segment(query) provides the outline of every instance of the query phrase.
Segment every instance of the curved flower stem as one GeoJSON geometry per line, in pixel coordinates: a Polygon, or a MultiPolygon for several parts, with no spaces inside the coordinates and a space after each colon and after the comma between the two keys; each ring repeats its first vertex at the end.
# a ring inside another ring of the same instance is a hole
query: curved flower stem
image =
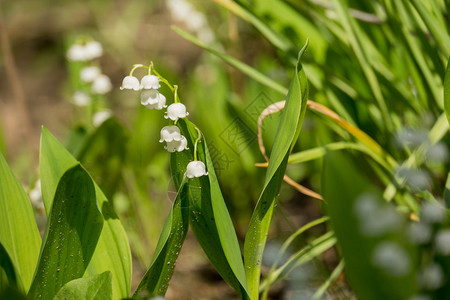
{"type": "Polygon", "coordinates": [[[178,103],[179,98],[178,95],[178,85],[174,85],[173,88],[174,86],[174,91],[173,89],[174,95],[174,103],[178,103]]]}
{"type": "Polygon", "coordinates": [[[134,71],[137,69],[142,67],[143,68],[148,68],[148,67],[141,64],[135,64],[131,70],[129,74],[129,76],[133,76],[134,71]]]}
{"type": "Polygon", "coordinates": [[[201,138],[201,134],[200,130],[196,127],[195,128],[198,133],[198,136],[195,142],[194,147],[194,161],[197,161],[197,144],[200,142],[201,138]]]}

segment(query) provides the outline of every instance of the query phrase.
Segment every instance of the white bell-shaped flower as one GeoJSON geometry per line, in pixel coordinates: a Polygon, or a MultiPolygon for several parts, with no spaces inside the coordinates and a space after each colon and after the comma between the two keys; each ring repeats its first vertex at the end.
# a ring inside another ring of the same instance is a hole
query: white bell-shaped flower
{"type": "Polygon", "coordinates": [[[97,94],[105,94],[111,91],[112,89],[112,84],[108,76],[103,74],[97,77],[96,77],[91,86],[92,91],[97,94]]]}
{"type": "Polygon", "coordinates": [[[164,116],[166,119],[169,118],[174,121],[178,119],[179,118],[183,118],[190,114],[186,111],[186,108],[184,104],[180,103],[172,103],[167,109],[167,115],[164,116]]]}
{"type": "Polygon", "coordinates": [[[177,126],[171,125],[173,126],[166,126],[162,128],[160,134],[161,138],[160,138],[159,142],[165,142],[180,141],[183,137],[180,132],[180,130],[177,126]]]}
{"type": "Polygon", "coordinates": [[[167,142],[166,146],[164,146],[164,150],[165,149],[169,152],[180,152],[186,149],[188,149],[187,145],[187,141],[185,137],[181,135],[181,139],[177,141],[178,140],[174,140],[170,142],[167,142]]]}
{"type": "Polygon", "coordinates": [[[153,75],[146,75],[141,79],[140,88],[143,89],[159,89],[161,86],[159,82],[159,78],[157,76],[153,75]]]}
{"type": "Polygon", "coordinates": [[[94,81],[101,73],[100,69],[96,66],[90,66],[83,68],[80,72],[80,77],[83,82],[85,82],[89,83],[94,81]]]}
{"type": "Polygon", "coordinates": [[[87,59],[92,59],[100,57],[103,55],[103,49],[101,44],[97,41],[90,41],[85,44],[84,49],[87,59]]]}
{"type": "Polygon", "coordinates": [[[68,50],[66,55],[69,60],[74,61],[83,61],[87,60],[85,48],[83,45],[77,44],[73,44],[68,50]]]}
{"type": "Polygon", "coordinates": [[[76,91],[74,95],[73,96],[72,103],[77,106],[84,107],[82,106],[87,106],[91,103],[91,99],[89,95],[86,93],[82,91],[76,91]]]}
{"type": "Polygon", "coordinates": [[[96,127],[98,127],[104,122],[112,116],[112,112],[111,111],[106,109],[95,113],[92,118],[93,125],[96,127]]]}
{"type": "Polygon", "coordinates": [[[192,161],[188,163],[187,168],[185,175],[186,176],[189,178],[199,177],[201,176],[208,175],[208,172],[206,172],[206,168],[204,163],[201,161],[192,161]]]}
{"type": "Polygon", "coordinates": [[[136,77],[132,76],[127,76],[123,79],[122,84],[122,85],[120,88],[121,90],[126,89],[140,90],[140,85],[139,81],[136,77]]]}
{"type": "Polygon", "coordinates": [[[158,90],[150,89],[152,90],[147,90],[142,92],[141,95],[141,104],[145,106],[146,108],[160,110],[166,107],[166,97],[157,91],[158,90]]]}

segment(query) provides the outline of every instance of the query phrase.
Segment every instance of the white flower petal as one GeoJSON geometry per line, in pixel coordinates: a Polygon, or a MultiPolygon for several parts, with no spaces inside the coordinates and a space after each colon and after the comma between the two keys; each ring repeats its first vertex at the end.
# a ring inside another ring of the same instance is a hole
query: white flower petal
{"type": "Polygon", "coordinates": [[[180,130],[177,126],[171,125],[173,126],[166,126],[162,128],[160,134],[161,138],[160,138],[159,142],[164,142],[181,141],[182,137],[183,137],[180,132],[180,130]]]}
{"type": "Polygon", "coordinates": [[[166,107],[165,102],[166,104],[166,97],[157,91],[158,90],[150,89],[152,90],[147,90],[142,92],[141,95],[141,104],[145,106],[146,108],[160,110],[166,107]]]}
{"type": "Polygon", "coordinates": [[[111,117],[112,114],[110,110],[104,110],[98,112],[93,115],[93,124],[95,127],[99,127],[101,124],[111,117]]]}
{"type": "Polygon", "coordinates": [[[204,163],[201,161],[192,161],[188,163],[185,175],[189,178],[199,177],[201,176],[208,175],[208,172],[206,172],[206,168],[204,163]]]}
{"type": "Polygon", "coordinates": [[[89,66],[84,68],[83,68],[80,73],[80,77],[83,82],[87,82],[88,83],[93,82],[99,75],[100,77],[101,72],[99,68],[95,66],[89,66]]]}
{"type": "Polygon", "coordinates": [[[86,106],[90,104],[91,100],[90,96],[86,93],[82,91],[78,91],[73,95],[73,99],[72,101],[74,105],[82,107],[82,106],[86,106]]]}
{"type": "Polygon", "coordinates": [[[180,103],[172,103],[167,109],[167,115],[163,117],[167,118],[165,119],[169,118],[174,121],[178,119],[179,118],[183,118],[190,114],[186,111],[186,108],[184,104],[180,103]]]}
{"type": "Polygon", "coordinates": [[[99,94],[105,94],[111,91],[112,89],[112,84],[108,76],[103,74],[96,78],[92,84],[91,88],[94,93],[99,94]]]}
{"type": "Polygon", "coordinates": [[[140,88],[143,89],[159,89],[161,86],[159,82],[159,78],[157,76],[153,75],[146,75],[141,79],[140,88]]]}
{"type": "Polygon", "coordinates": [[[120,88],[121,90],[126,89],[140,90],[140,86],[139,81],[136,77],[132,76],[127,76],[123,79],[122,84],[122,85],[120,88]]]}
{"type": "Polygon", "coordinates": [[[187,146],[187,141],[185,137],[183,135],[179,141],[175,140],[174,140],[170,142],[167,142],[166,146],[163,148],[170,152],[180,152],[186,149],[188,149],[187,146]]]}
{"type": "Polygon", "coordinates": [[[90,41],[84,46],[85,50],[85,54],[88,60],[92,59],[97,58],[103,55],[103,50],[102,46],[99,42],[95,41],[90,41]]]}
{"type": "Polygon", "coordinates": [[[73,44],[68,50],[66,55],[69,60],[74,61],[83,61],[87,60],[87,58],[85,48],[84,46],[77,44],[73,44]]]}

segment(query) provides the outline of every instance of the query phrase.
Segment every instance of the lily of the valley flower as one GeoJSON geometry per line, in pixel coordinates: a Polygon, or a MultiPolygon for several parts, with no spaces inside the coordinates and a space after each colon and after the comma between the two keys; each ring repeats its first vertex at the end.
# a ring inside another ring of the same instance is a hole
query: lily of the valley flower
{"type": "Polygon", "coordinates": [[[80,72],[80,77],[83,82],[85,82],[89,83],[94,81],[97,77],[101,75],[101,71],[98,67],[94,66],[90,66],[83,68],[80,72]]]}
{"type": "Polygon", "coordinates": [[[99,94],[105,94],[111,91],[112,87],[112,84],[108,76],[103,74],[98,76],[97,76],[93,82],[91,88],[94,93],[99,94]]]}
{"type": "Polygon", "coordinates": [[[140,88],[143,89],[159,89],[161,86],[159,82],[159,78],[157,76],[153,75],[146,75],[141,79],[140,88]]]}
{"type": "Polygon", "coordinates": [[[162,128],[160,134],[161,138],[160,138],[159,142],[164,142],[181,141],[181,140],[183,137],[180,132],[180,130],[177,126],[171,125],[173,126],[166,126],[162,128]]]}
{"type": "Polygon", "coordinates": [[[142,92],[140,98],[141,96],[141,104],[145,106],[146,108],[160,110],[166,107],[166,97],[154,89],[150,89],[152,90],[147,90],[142,92]]]}
{"type": "Polygon", "coordinates": [[[206,168],[204,163],[201,161],[196,161],[196,160],[188,163],[187,168],[185,175],[186,176],[189,178],[199,177],[201,176],[208,175],[208,172],[206,172],[206,168]]]}
{"type": "Polygon", "coordinates": [[[186,149],[188,149],[187,145],[187,141],[185,137],[183,136],[182,135],[180,140],[174,140],[170,142],[167,142],[167,145],[163,148],[170,152],[180,152],[186,149]]]}
{"type": "Polygon", "coordinates": [[[123,79],[122,84],[122,85],[120,88],[121,90],[126,89],[131,89],[136,90],[134,91],[140,90],[140,85],[139,81],[136,77],[132,76],[127,76],[123,79]]]}
{"type": "Polygon", "coordinates": [[[169,118],[174,121],[178,119],[179,118],[185,118],[185,117],[190,114],[186,111],[186,108],[184,104],[180,103],[172,103],[167,109],[167,115],[164,116],[166,119],[169,118]]]}

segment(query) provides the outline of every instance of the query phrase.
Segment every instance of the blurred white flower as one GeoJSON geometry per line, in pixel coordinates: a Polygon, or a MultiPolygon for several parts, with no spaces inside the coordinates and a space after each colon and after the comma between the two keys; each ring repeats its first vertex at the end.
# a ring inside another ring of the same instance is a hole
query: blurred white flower
{"type": "Polygon", "coordinates": [[[86,106],[90,104],[91,100],[90,96],[86,93],[82,91],[76,91],[73,96],[73,97],[72,101],[74,105],[79,106],[86,106]]]}
{"type": "Polygon", "coordinates": [[[146,108],[160,110],[166,107],[166,97],[157,91],[158,90],[150,89],[152,90],[147,90],[142,92],[140,98],[141,96],[141,104],[145,106],[146,108]]]}
{"type": "Polygon", "coordinates": [[[127,76],[123,79],[122,83],[122,87],[121,85],[120,90],[127,89],[132,89],[136,91],[140,90],[140,85],[139,81],[136,77],[132,76],[127,76]]]}
{"type": "Polygon", "coordinates": [[[361,195],[356,199],[353,211],[358,219],[360,233],[369,236],[380,236],[390,232],[398,231],[402,226],[404,220],[392,206],[381,202],[381,200],[375,194],[366,193],[361,195]]]}
{"type": "Polygon", "coordinates": [[[194,11],[195,11],[192,5],[188,2],[184,0],[168,0],[167,3],[167,8],[168,6],[170,12],[174,19],[181,22],[185,22],[194,11]]]}
{"type": "Polygon", "coordinates": [[[208,175],[208,172],[206,172],[206,168],[204,163],[201,161],[192,161],[188,163],[187,168],[185,175],[186,176],[189,178],[199,177],[201,176],[208,175]]]}
{"type": "Polygon", "coordinates": [[[423,222],[430,223],[438,223],[444,221],[446,218],[446,214],[445,210],[439,203],[435,202],[425,202],[422,206],[420,212],[420,217],[423,222]]]}
{"type": "Polygon", "coordinates": [[[435,246],[436,252],[442,255],[450,255],[450,229],[445,229],[447,230],[441,230],[436,234],[435,241],[435,246]]]}
{"type": "Polygon", "coordinates": [[[178,119],[179,118],[183,118],[190,114],[186,111],[186,108],[184,104],[180,103],[172,103],[167,109],[167,115],[163,116],[167,119],[169,118],[174,121],[178,119]]]}
{"type": "Polygon", "coordinates": [[[392,276],[403,276],[407,274],[410,270],[410,258],[407,252],[398,244],[394,242],[389,241],[385,241],[376,246],[373,253],[371,261],[373,265],[382,270],[386,273],[392,276]]]}
{"type": "Polygon", "coordinates": [[[86,43],[84,47],[85,54],[88,60],[90,60],[96,58],[97,58],[103,55],[103,49],[101,44],[97,41],[90,41],[86,43]]]}
{"type": "Polygon", "coordinates": [[[160,134],[161,138],[160,138],[159,142],[164,142],[181,141],[182,137],[183,137],[180,132],[180,129],[176,126],[166,126],[162,128],[160,134]]]}
{"type": "Polygon", "coordinates": [[[101,74],[101,70],[98,67],[94,66],[89,66],[83,68],[80,73],[80,77],[83,82],[88,82],[86,83],[92,82],[101,74]]]}
{"type": "Polygon", "coordinates": [[[112,116],[112,112],[109,110],[104,110],[98,112],[93,115],[93,125],[96,127],[98,127],[104,122],[112,116]]]}
{"type": "Polygon", "coordinates": [[[168,142],[167,143],[165,147],[164,145],[164,149],[165,149],[169,152],[180,152],[186,149],[188,149],[187,144],[187,139],[183,136],[182,135],[180,140],[175,140],[168,142]]]}
{"type": "Polygon", "coordinates": [[[215,41],[215,35],[213,31],[208,27],[203,27],[197,31],[197,36],[200,41],[208,45],[215,41]]]}
{"type": "Polygon", "coordinates": [[[438,143],[432,146],[427,150],[426,157],[429,162],[436,163],[445,163],[448,161],[449,155],[448,148],[445,143],[441,142],[438,143]]]}
{"type": "Polygon", "coordinates": [[[76,61],[85,61],[100,57],[103,53],[103,49],[101,44],[99,42],[95,41],[90,41],[85,44],[86,45],[76,44],[72,45],[68,50],[66,55],[69,60],[76,61]]]}
{"type": "Polygon", "coordinates": [[[418,222],[413,222],[409,225],[407,233],[409,240],[414,244],[424,244],[429,242],[431,238],[432,233],[432,229],[429,225],[422,222],[416,223],[418,222]]]}
{"type": "Polygon", "coordinates": [[[400,167],[397,171],[397,175],[405,180],[405,182],[414,192],[418,192],[429,189],[432,185],[432,181],[430,176],[425,170],[419,169],[413,169],[404,167],[400,167]]]}
{"type": "Polygon", "coordinates": [[[35,184],[33,189],[29,191],[29,196],[32,206],[40,210],[45,210],[41,192],[41,181],[38,179],[35,184]]]}
{"type": "Polygon", "coordinates": [[[86,53],[84,46],[79,44],[73,44],[68,50],[66,56],[69,60],[74,61],[85,61],[87,60],[86,53]]]}
{"type": "Polygon", "coordinates": [[[433,290],[438,288],[441,287],[444,282],[444,274],[441,267],[437,264],[436,263],[432,263],[422,269],[419,273],[417,279],[420,286],[421,287],[427,290],[433,290]]]}
{"type": "Polygon", "coordinates": [[[161,86],[159,82],[159,78],[157,76],[153,75],[146,75],[141,79],[140,88],[143,89],[159,89],[161,86]]]}
{"type": "Polygon", "coordinates": [[[99,75],[93,82],[91,86],[92,91],[97,94],[105,94],[111,91],[112,89],[112,84],[108,76],[103,74],[101,75],[99,75]]]}
{"type": "Polygon", "coordinates": [[[186,19],[185,22],[188,28],[193,31],[197,31],[206,26],[207,26],[207,21],[205,15],[197,11],[193,11],[186,19]]]}

